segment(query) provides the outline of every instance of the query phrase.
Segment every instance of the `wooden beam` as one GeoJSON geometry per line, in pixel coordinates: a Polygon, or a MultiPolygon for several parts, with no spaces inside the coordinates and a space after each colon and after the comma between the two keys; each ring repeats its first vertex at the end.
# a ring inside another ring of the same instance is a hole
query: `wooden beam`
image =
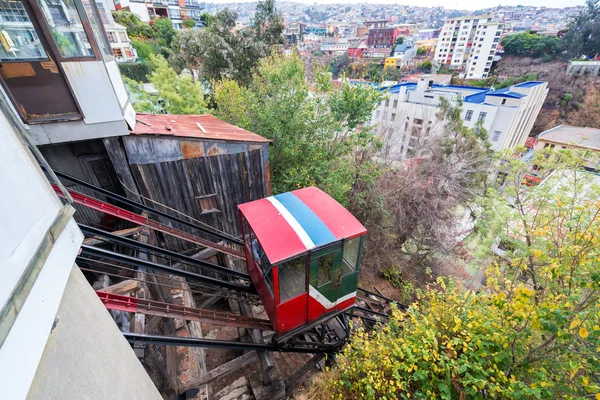
{"type": "Polygon", "coordinates": [[[288,396],[292,397],[293,391],[297,385],[299,381],[303,379],[304,375],[310,370],[315,368],[318,363],[325,357],[325,353],[320,353],[314,355],[311,359],[300,368],[295,371],[292,376],[287,379],[285,383],[286,393],[288,396]]]}
{"type": "Polygon", "coordinates": [[[185,390],[196,387],[209,383],[214,380],[225,376],[238,370],[243,367],[259,360],[258,353],[255,351],[251,351],[239,357],[226,363],[225,363],[203,375],[196,380],[188,380],[185,390]]]}
{"type": "Polygon", "coordinates": [[[103,292],[111,293],[114,294],[125,295],[133,291],[137,290],[141,288],[141,282],[137,280],[126,280],[111,286],[102,289],[103,292]]]}
{"type": "Polygon", "coordinates": [[[143,202],[138,187],[134,178],[124,149],[121,143],[121,139],[118,137],[111,137],[102,139],[108,155],[112,163],[116,173],[122,185],[126,197],[137,202],[143,202]]]}
{"type": "MultiPolygon", "coordinates": [[[[139,232],[141,227],[142,226],[137,226],[137,227],[120,230],[111,232],[113,234],[119,236],[125,236],[123,237],[131,236],[139,232]]],[[[95,237],[92,237],[84,239],[83,243],[87,245],[96,245],[102,243],[104,243],[104,240],[100,238],[95,237]]]]}

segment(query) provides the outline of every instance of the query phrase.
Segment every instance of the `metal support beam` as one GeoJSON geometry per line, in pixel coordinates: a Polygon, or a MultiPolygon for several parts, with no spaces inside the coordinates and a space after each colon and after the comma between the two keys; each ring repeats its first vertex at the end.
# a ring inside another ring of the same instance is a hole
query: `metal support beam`
{"type": "Polygon", "coordinates": [[[107,250],[85,245],[82,245],[79,259],[85,263],[89,263],[89,261],[80,257],[83,256],[100,257],[109,260],[123,263],[138,267],[147,268],[162,271],[174,275],[180,276],[193,281],[199,281],[223,287],[241,292],[255,293],[254,287],[242,285],[209,277],[199,274],[182,270],[164,265],[155,263],[148,261],[144,261],[137,258],[124,255],[107,250]]]}
{"type": "Polygon", "coordinates": [[[148,244],[142,243],[136,240],[120,236],[100,229],[85,225],[79,223],[79,227],[86,236],[92,236],[101,238],[109,242],[119,244],[163,258],[175,260],[182,263],[212,270],[212,271],[237,277],[245,280],[250,281],[249,275],[217,265],[207,261],[197,259],[175,252],[162,248],[148,244]]]}

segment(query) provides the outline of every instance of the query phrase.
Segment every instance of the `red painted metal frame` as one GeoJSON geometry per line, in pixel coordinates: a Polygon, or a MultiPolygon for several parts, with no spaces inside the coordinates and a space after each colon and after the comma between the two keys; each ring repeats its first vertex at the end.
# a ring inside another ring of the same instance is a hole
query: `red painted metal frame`
{"type": "MultiPolygon", "coordinates": [[[[245,259],[244,255],[233,249],[198,237],[188,233],[149,219],[143,216],[83,194],[71,190],[67,190],[75,202],[87,207],[119,218],[140,225],[149,227],[153,229],[181,239],[207,247],[212,248],[238,258],[245,259]]],[[[60,197],[65,197],[57,185],[51,184],[55,191],[60,197]]]]}
{"type": "Polygon", "coordinates": [[[217,325],[222,325],[265,330],[271,330],[272,328],[269,320],[260,319],[233,314],[201,309],[173,304],[108,293],[100,291],[96,291],[98,296],[107,309],[152,315],[170,318],[175,318],[195,321],[210,322],[217,325]]]}

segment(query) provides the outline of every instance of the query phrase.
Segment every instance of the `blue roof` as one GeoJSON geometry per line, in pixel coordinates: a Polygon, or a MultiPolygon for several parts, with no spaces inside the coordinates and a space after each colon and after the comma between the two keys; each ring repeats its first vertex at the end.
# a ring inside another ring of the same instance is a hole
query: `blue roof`
{"type": "Polygon", "coordinates": [[[526,96],[526,95],[515,92],[508,91],[503,93],[494,92],[486,93],[486,95],[493,96],[502,97],[517,98],[522,98],[526,96]]]}
{"type": "Polygon", "coordinates": [[[541,84],[545,82],[537,81],[527,81],[529,82],[525,82],[515,85],[515,87],[517,87],[530,88],[541,84]]]}
{"type": "Polygon", "coordinates": [[[396,46],[394,50],[396,52],[405,52],[408,48],[409,47],[405,44],[400,44],[396,46]]]}
{"type": "Polygon", "coordinates": [[[487,96],[487,91],[483,91],[485,92],[476,93],[471,95],[465,96],[464,101],[466,103],[475,103],[479,104],[484,103],[485,99],[486,94],[487,96]]]}

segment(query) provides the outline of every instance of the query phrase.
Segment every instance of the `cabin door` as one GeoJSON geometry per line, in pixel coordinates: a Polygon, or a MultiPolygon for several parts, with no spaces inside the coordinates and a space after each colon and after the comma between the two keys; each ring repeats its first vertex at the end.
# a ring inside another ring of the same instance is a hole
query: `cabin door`
{"type": "Polygon", "coordinates": [[[310,262],[309,297],[309,320],[315,319],[329,311],[334,309],[337,303],[338,297],[338,291],[341,281],[342,247],[340,243],[312,253],[310,262]]]}

